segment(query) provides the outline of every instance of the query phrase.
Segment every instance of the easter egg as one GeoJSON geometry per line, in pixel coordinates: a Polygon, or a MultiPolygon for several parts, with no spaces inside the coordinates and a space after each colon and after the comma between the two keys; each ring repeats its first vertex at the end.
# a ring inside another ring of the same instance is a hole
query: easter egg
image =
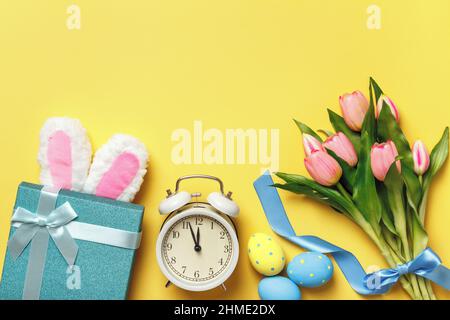
{"type": "Polygon", "coordinates": [[[318,287],[325,284],[331,279],[333,272],[333,265],[330,259],[326,255],[315,252],[306,252],[298,255],[288,264],[287,271],[288,277],[299,286],[311,288],[314,287],[318,287]]]}
{"type": "Polygon", "coordinates": [[[285,265],[285,258],[284,253],[280,246],[273,238],[274,237],[261,233],[254,233],[250,238],[248,244],[248,253],[251,263],[255,270],[262,274],[267,276],[271,276],[279,274],[283,269],[285,265]]]}
{"type": "Polygon", "coordinates": [[[271,277],[268,277],[261,280],[258,286],[258,291],[259,295],[262,300],[301,300],[301,292],[298,286],[288,278],[280,276],[275,276],[271,277]]]}

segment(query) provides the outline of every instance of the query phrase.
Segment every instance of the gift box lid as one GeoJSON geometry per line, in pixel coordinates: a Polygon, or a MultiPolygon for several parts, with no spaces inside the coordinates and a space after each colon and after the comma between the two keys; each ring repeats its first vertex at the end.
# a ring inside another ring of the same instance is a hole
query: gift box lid
{"type": "MultiPolygon", "coordinates": [[[[40,299],[48,300],[57,299],[126,299],[136,250],[127,249],[98,243],[80,240],[75,240],[79,248],[75,268],[70,269],[53,241],[50,239],[48,247],[46,260],[40,295],[40,299]]],[[[58,194],[56,208],[68,201],[78,216],[75,221],[137,233],[141,231],[144,207],[139,205],[98,197],[92,195],[63,190],[58,194]]],[[[29,245],[15,262],[7,249],[5,257],[2,278],[0,284],[0,299],[21,299],[27,268],[30,245],[29,245]]],[[[14,210],[21,207],[31,212],[36,212],[41,192],[42,186],[23,182],[19,186],[14,210]]],[[[11,227],[9,238],[13,235],[16,229],[11,227]]]]}

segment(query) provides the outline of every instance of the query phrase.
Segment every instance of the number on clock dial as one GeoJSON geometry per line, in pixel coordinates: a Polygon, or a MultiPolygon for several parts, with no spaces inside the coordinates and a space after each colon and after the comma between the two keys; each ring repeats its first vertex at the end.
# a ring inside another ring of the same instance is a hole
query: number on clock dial
{"type": "Polygon", "coordinates": [[[225,227],[217,220],[208,216],[200,215],[193,215],[184,218],[174,223],[169,229],[164,238],[162,248],[164,261],[169,270],[177,277],[197,283],[211,280],[221,274],[227,267],[231,260],[233,252],[233,245],[231,237],[225,227]],[[197,238],[197,231],[200,236],[198,245],[202,248],[199,252],[194,249],[197,238]],[[194,236],[191,231],[191,227],[194,234],[194,236]]]}

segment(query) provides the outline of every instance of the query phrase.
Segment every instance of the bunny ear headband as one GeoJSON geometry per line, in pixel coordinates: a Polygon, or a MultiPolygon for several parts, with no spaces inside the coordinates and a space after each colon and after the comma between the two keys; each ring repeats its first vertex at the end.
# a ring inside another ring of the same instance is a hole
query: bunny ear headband
{"type": "Polygon", "coordinates": [[[87,193],[122,201],[131,202],[139,190],[147,171],[148,153],[144,144],[132,136],[120,134],[115,135],[97,151],[91,166],[92,148],[85,129],[78,120],[67,118],[49,118],[43,127],[40,136],[40,144],[38,160],[41,167],[40,179],[42,184],[49,186],[87,193]]]}

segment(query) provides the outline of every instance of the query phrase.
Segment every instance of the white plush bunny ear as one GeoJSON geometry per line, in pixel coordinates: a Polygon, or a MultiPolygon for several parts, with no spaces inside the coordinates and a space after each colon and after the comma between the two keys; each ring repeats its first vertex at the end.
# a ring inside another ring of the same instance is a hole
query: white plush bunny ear
{"type": "Polygon", "coordinates": [[[40,137],[40,145],[38,158],[41,168],[40,180],[42,184],[70,190],[79,191],[82,189],[87,177],[91,160],[92,153],[91,145],[87,136],[86,131],[79,121],[75,119],[65,118],[50,118],[46,122],[41,130],[40,137]]]}
{"type": "Polygon", "coordinates": [[[148,154],[145,145],[137,139],[131,136],[120,134],[116,134],[109,141],[96,152],[86,183],[83,190],[86,193],[94,194],[98,196],[105,197],[122,201],[132,201],[139,190],[147,170],[148,154]]]}

